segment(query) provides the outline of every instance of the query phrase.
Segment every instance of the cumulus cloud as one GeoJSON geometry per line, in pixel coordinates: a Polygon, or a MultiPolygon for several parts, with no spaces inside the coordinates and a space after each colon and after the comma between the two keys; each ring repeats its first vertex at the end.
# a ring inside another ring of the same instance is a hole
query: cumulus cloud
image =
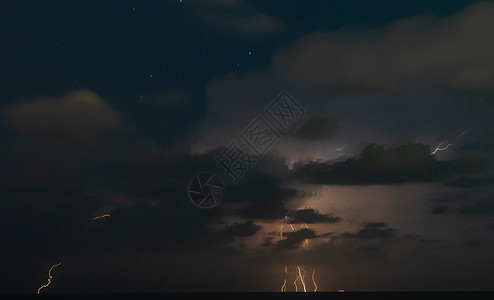
{"type": "Polygon", "coordinates": [[[302,38],[289,49],[280,51],[274,60],[274,65],[279,71],[312,83],[325,86],[335,86],[354,89],[396,89],[402,87],[413,87],[430,85],[444,85],[467,91],[474,91],[494,88],[494,59],[491,55],[494,51],[494,19],[490,17],[494,12],[494,3],[485,2],[473,6],[455,15],[439,20],[429,16],[420,16],[398,21],[385,27],[361,31],[339,31],[318,33],[302,38]]]}
{"type": "Polygon", "coordinates": [[[341,217],[335,216],[331,214],[321,214],[316,210],[309,208],[307,209],[301,209],[294,211],[289,212],[288,215],[290,219],[289,221],[293,224],[298,223],[305,223],[309,224],[316,223],[336,223],[341,221],[341,217]]]}
{"type": "Polygon", "coordinates": [[[110,131],[118,126],[122,118],[119,112],[107,104],[105,100],[93,92],[88,90],[76,90],[68,93],[60,97],[46,98],[40,98],[4,107],[0,110],[6,125],[18,131],[29,134],[43,134],[67,137],[68,138],[91,138],[106,132],[110,131]]]}
{"type": "Polygon", "coordinates": [[[254,224],[251,219],[247,221],[242,223],[236,222],[221,229],[215,232],[213,238],[215,241],[228,242],[232,242],[235,237],[240,237],[244,238],[254,236],[261,228],[261,226],[254,224]]]}
{"type": "Polygon", "coordinates": [[[276,245],[279,248],[291,249],[300,247],[307,239],[313,239],[317,237],[317,235],[315,231],[311,229],[305,228],[296,231],[283,233],[286,238],[286,239],[279,240],[276,245]]]}

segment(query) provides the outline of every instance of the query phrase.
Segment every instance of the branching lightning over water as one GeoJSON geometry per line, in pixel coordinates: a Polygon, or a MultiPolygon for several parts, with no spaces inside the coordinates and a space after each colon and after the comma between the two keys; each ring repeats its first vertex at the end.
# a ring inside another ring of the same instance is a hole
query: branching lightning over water
{"type": "Polygon", "coordinates": [[[318,287],[315,280],[315,268],[313,268],[312,276],[312,280],[314,285],[314,292],[317,292],[317,289],[318,287]]]}
{"type": "Polygon", "coordinates": [[[446,140],[440,143],[433,152],[429,153],[432,155],[436,154],[439,151],[443,151],[454,145],[461,136],[473,129],[471,128],[464,131],[456,137],[452,143],[449,143],[448,140],[446,140]]]}
{"type": "Polygon", "coordinates": [[[297,282],[300,278],[304,292],[307,292],[306,287],[305,280],[303,275],[302,272],[306,272],[299,266],[297,266],[299,276],[298,276],[294,282],[294,283],[296,290],[297,293],[298,289],[296,281],[297,282]]]}
{"type": "MultiPolygon", "coordinates": [[[[307,292],[307,288],[304,276],[305,272],[305,270],[299,265],[296,266],[298,274],[293,283],[295,287],[295,292],[298,292],[299,287],[298,286],[297,282],[300,281],[304,292],[307,292]]],[[[280,289],[281,292],[286,292],[287,290],[287,284],[288,268],[286,265],[284,269],[285,277],[283,283],[280,289]]],[[[314,287],[314,292],[316,292],[318,288],[317,284],[315,280],[315,268],[313,268],[312,275],[312,280],[314,287]]],[[[305,229],[303,228],[309,229],[308,224],[304,223],[300,225],[300,229],[305,229]]],[[[284,225],[283,223],[280,227],[280,237],[283,238],[283,231],[284,225]]],[[[295,231],[294,225],[290,224],[291,231],[295,231]]],[[[305,244],[309,243],[309,239],[305,239],[304,242],[305,244]]],[[[286,221],[287,217],[285,217],[286,221]]]]}
{"type": "Polygon", "coordinates": [[[37,291],[37,294],[40,294],[41,289],[48,287],[51,283],[52,278],[53,278],[51,274],[51,271],[56,267],[61,265],[61,262],[59,262],[59,263],[52,266],[51,267],[49,271],[49,275],[48,280],[46,284],[41,286],[37,291]]]}
{"type": "Polygon", "coordinates": [[[287,276],[288,272],[287,274],[287,268],[286,265],[284,269],[285,275],[285,277],[284,282],[281,288],[281,292],[286,292],[286,288],[287,276]]]}
{"type": "Polygon", "coordinates": [[[108,217],[112,217],[110,216],[112,215],[106,214],[92,218],[93,221],[99,219],[108,217]]]}

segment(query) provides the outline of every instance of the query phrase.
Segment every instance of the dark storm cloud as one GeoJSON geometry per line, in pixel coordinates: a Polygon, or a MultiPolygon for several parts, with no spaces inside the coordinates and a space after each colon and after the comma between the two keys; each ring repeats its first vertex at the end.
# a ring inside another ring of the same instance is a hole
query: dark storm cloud
{"type": "Polygon", "coordinates": [[[215,170],[215,164],[214,157],[217,152],[213,151],[209,153],[201,154],[189,154],[182,150],[169,150],[169,151],[158,153],[146,153],[129,157],[128,159],[120,162],[106,165],[100,167],[99,173],[94,175],[102,179],[107,178],[112,180],[106,180],[105,185],[109,188],[115,189],[136,197],[156,197],[162,199],[168,196],[173,195],[179,197],[184,196],[189,182],[192,177],[198,173],[210,170],[215,170]]]}
{"type": "Polygon", "coordinates": [[[332,214],[322,214],[315,210],[310,208],[308,209],[302,209],[288,212],[289,220],[291,224],[300,223],[306,223],[310,224],[317,223],[336,223],[341,221],[341,217],[335,216],[332,214]]]}
{"type": "Polygon", "coordinates": [[[313,140],[318,140],[324,138],[328,138],[335,134],[338,129],[338,124],[336,120],[328,117],[313,117],[308,121],[296,132],[296,136],[304,139],[313,140]]]}
{"type": "Polygon", "coordinates": [[[287,238],[285,239],[279,240],[276,245],[277,248],[292,249],[300,247],[307,239],[312,239],[317,238],[317,235],[315,231],[311,229],[305,228],[299,229],[301,230],[290,232],[285,232],[283,235],[287,238]]]}
{"type": "Polygon", "coordinates": [[[351,233],[346,233],[341,236],[349,238],[366,239],[385,239],[397,237],[397,230],[393,228],[389,228],[388,224],[381,222],[370,222],[365,225],[364,228],[353,234],[351,233]]]}
{"type": "Polygon", "coordinates": [[[454,187],[461,187],[468,188],[484,186],[490,185],[494,184],[494,176],[490,176],[488,177],[461,177],[457,179],[450,181],[444,183],[445,186],[454,187]]]}
{"type": "Polygon", "coordinates": [[[494,200],[490,199],[483,199],[472,205],[467,205],[462,207],[459,211],[460,214],[470,215],[481,214],[494,215],[494,200]]]}
{"type": "Polygon", "coordinates": [[[452,195],[445,195],[436,197],[431,201],[433,202],[443,204],[451,204],[460,203],[465,200],[466,196],[466,194],[462,193],[456,193],[452,195]]]}
{"type": "MultiPolygon", "coordinates": [[[[52,182],[63,184],[65,180],[77,180],[70,185],[85,185],[84,189],[79,187],[64,193],[35,193],[40,187],[27,195],[18,182],[18,189],[10,189],[7,194],[2,188],[2,200],[0,204],[0,234],[9,241],[0,250],[1,264],[5,270],[12,270],[6,278],[2,276],[3,281],[13,282],[7,290],[14,291],[30,291],[39,283],[41,274],[31,272],[28,276],[16,272],[17,268],[28,270],[45,270],[52,264],[61,260],[69,270],[74,260],[85,260],[89,261],[106,253],[112,253],[117,256],[124,253],[137,253],[142,250],[172,253],[178,251],[182,253],[200,251],[206,246],[211,247],[206,238],[211,235],[210,224],[221,219],[222,211],[220,207],[209,210],[198,209],[187,199],[186,190],[188,179],[186,174],[175,178],[173,172],[160,174],[151,165],[139,164],[130,168],[121,168],[128,163],[124,160],[119,163],[100,166],[105,172],[97,169],[89,168],[90,176],[86,178],[84,173],[79,176],[64,178],[63,174],[47,174],[52,182]],[[92,217],[109,212],[111,217],[91,221],[92,217]],[[156,176],[155,180],[146,174],[146,169],[156,176]],[[20,264],[18,256],[23,256],[20,264]],[[114,193],[102,192],[106,190],[114,193]]],[[[182,162],[187,161],[187,155],[181,154],[182,162]]],[[[160,161],[161,155],[156,155],[155,160],[160,161]]],[[[161,166],[172,166],[162,161],[161,166]]],[[[49,191],[56,188],[48,186],[49,191]]],[[[128,263],[134,261],[129,257],[128,263]]],[[[87,161],[79,161],[83,165],[87,161]]]]}
{"type": "Polygon", "coordinates": [[[208,226],[211,221],[217,219],[222,216],[222,210],[217,208],[206,211],[205,212],[190,205],[185,198],[172,196],[167,198],[161,203],[155,206],[151,206],[147,204],[141,204],[130,207],[121,207],[114,210],[110,219],[100,222],[97,229],[93,234],[95,240],[102,244],[98,247],[108,247],[112,249],[118,249],[149,248],[158,250],[171,249],[176,249],[194,251],[198,251],[201,247],[201,241],[209,234],[210,230],[208,226]]]}
{"type": "Polygon", "coordinates": [[[474,142],[467,143],[461,147],[462,150],[469,151],[490,151],[490,152],[494,151],[494,139],[491,134],[479,140],[473,141],[474,142]]]}
{"type": "Polygon", "coordinates": [[[446,214],[450,212],[451,211],[451,207],[446,205],[439,205],[437,206],[436,206],[432,209],[431,214],[446,214]]]}
{"type": "MultiPolygon", "coordinates": [[[[0,151],[12,158],[8,163],[9,168],[0,170],[2,198],[10,200],[1,202],[3,229],[12,242],[1,250],[4,254],[14,252],[16,246],[22,246],[28,256],[34,257],[32,243],[41,244],[36,250],[36,257],[65,257],[72,254],[108,251],[124,251],[136,249],[173,250],[186,248],[193,252],[202,247],[214,233],[208,226],[213,222],[219,222],[223,216],[221,207],[205,211],[194,207],[187,198],[187,186],[190,179],[199,172],[217,169],[214,158],[222,149],[216,149],[204,154],[191,154],[185,149],[164,149],[141,137],[139,132],[130,125],[119,123],[112,128],[89,126],[83,140],[64,138],[59,133],[71,133],[71,124],[82,127],[96,115],[90,113],[83,118],[75,118],[73,114],[89,112],[72,108],[71,102],[80,103],[79,107],[99,107],[110,111],[109,116],[115,111],[94,94],[88,93],[70,94],[65,99],[45,100],[60,106],[65,109],[32,111],[31,116],[47,118],[55,116],[56,126],[43,127],[43,132],[48,138],[25,136],[30,133],[12,126],[16,130],[3,141],[4,146],[0,151]],[[91,221],[91,217],[110,212],[110,218],[91,221]],[[7,228],[18,228],[12,232],[7,228]]],[[[246,211],[254,215],[265,214],[267,218],[273,219],[285,214],[284,201],[298,194],[296,190],[281,187],[283,179],[277,175],[260,174],[258,180],[265,185],[248,184],[237,193],[232,186],[232,197],[224,201],[250,202],[246,211]],[[267,206],[274,209],[263,211],[267,206]]],[[[250,222],[231,225],[217,234],[228,241],[233,237],[245,237],[258,231],[260,227],[250,222]]],[[[261,169],[277,174],[283,174],[287,168],[278,157],[268,155],[262,159],[261,169]]],[[[28,124],[30,109],[22,107],[23,116],[16,119],[28,124]]]]}
{"type": "Polygon", "coordinates": [[[480,239],[475,239],[469,239],[464,241],[463,244],[464,246],[471,247],[479,247],[485,244],[485,242],[484,241],[480,239]]]}
{"type": "Polygon", "coordinates": [[[299,166],[294,171],[293,177],[299,179],[309,182],[320,184],[371,184],[437,181],[451,174],[474,171],[481,169],[482,165],[481,160],[474,157],[468,156],[456,160],[444,161],[437,161],[435,157],[430,155],[430,148],[422,144],[409,144],[387,149],[382,146],[371,144],[363,150],[361,157],[349,159],[343,162],[338,162],[333,164],[314,162],[299,166]]]}
{"type": "Polygon", "coordinates": [[[266,237],[260,245],[260,247],[270,247],[274,245],[273,240],[275,239],[272,237],[266,237]]]}
{"type": "Polygon", "coordinates": [[[249,205],[239,211],[238,214],[249,219],[257,219],[274,220],[284,218],[288,211],[285,205],[287,201],[300,198],[304,196],[300,191],[292,188],[283,187],[284,182],[283,178],[266,174],[255,174],[244,179],[238,186],[233,186],[228,189],[228,201],[237,202],[248,203],[249,205]]]}
{"type": "Polygon", "coordinates": [[[243,223],[236,222],[221,229],[215,232],[213,238],[214,241],[223,242],[233,242],[235,237],[240,237],[244,238],[254,236],[261,228],[261,226],[255,224],[250,220],[243,223]]]}
{"type": "MultiPolygon", "coordinates": [[[[107,109],[109,118],[114,110],[103,105],[103,101],[88,94],[84,97],[68,96],[64,99],[46,100],[55,106],[53,111],[43,109],[31,111],[29,107],[20,105],[22,114],[16,112],[16,123],[7,123],[12,126],[29,122],[29,116],[53,123],[41,125],[41,129],[11,126],[12,130],[2,140],[1,154],[10,158],[0,172],[0,185],[1,189],[0,214],[1,235],[10,241],[0,250],[2,264],[6,270],[15,270],[18,265],[16,256],[23,255],[22,269],[38,268],[37,264],[84,256],[95,256],[110,252],[129,252],[145,249],[153,251],[199,251],[203,246],[204,238],[211,235],[208,225],[221,219],[222,211],[220,207],[209,210],[201,210],[191,204],[186,195],[188,180],[198,172],[214,168],[214,152],[194,155],[182,149],[165,151],[160,147],[142,137],[136,129],[120,122],[116,128],[97,125],[107,123],[96,120],[91,124],[93,117],[102,117],[96,111],[100,108],[107,109]],[[78,128],[74,132],[77,138],[71,138],[71,126],[79,127],[89,123],[88,128],[78,128]],[[109,213],[111,217],[92,221],[93,216],[109,213]]],[[[8,274],[10,282],[19,282],[18,278],[26,275],[14,273],[8,274]]],[[[12,292],[25,285],[20,283],[11,286],[12,292]]]]}
{"type": "Polygon", "coordinates": [[[362,245],[364,246],[360,246],[356,249],[366,258],[379,259],[386,258],[387,254],[386,250],[380,245],[362,245]]]}

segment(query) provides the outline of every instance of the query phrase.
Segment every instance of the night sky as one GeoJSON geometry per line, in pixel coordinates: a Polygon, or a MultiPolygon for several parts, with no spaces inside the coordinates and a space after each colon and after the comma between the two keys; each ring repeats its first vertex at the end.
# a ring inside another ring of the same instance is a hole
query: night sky
{"type": "Polygon", "coordinates": [[[39,293],[157,292],[184,291],[196,292],[303,291],[334,291],[492,290],[494,258],[494,1],[388,0],[313,1],[203,0],[121,1],[12,1],[2,4],[0,15],[0,85],[0,293],[35,293],[52,278],[39,293]],[[195,203],[191,191],[218,202],[195,203]],[[215,181],[196,180],[199,173],[215,181]]]}

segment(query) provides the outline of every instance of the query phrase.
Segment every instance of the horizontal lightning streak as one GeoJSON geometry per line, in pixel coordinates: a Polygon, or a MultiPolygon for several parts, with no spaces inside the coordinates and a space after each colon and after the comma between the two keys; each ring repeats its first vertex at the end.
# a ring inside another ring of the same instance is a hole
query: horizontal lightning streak
{"type": "Polygon", "coordinates": [[[111,217],[111,215],[107,214],[106,214],[92,218],[93,221],[98,219],[107,217],[111,217]]]}

